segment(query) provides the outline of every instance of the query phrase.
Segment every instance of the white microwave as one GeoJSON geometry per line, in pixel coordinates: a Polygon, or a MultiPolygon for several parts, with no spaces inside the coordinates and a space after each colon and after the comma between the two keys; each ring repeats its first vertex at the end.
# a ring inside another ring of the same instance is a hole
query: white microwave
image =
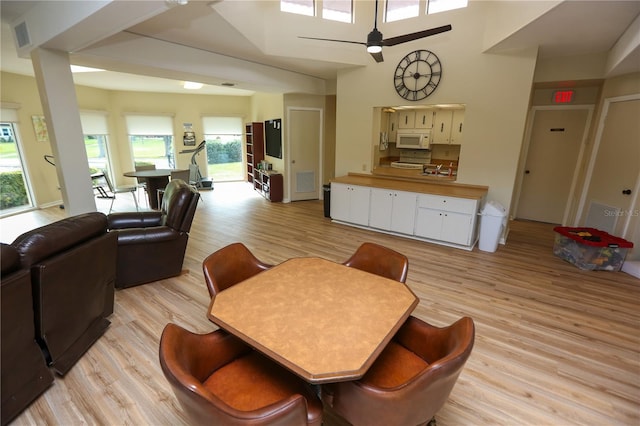
{"type": "Polygon", "coordinates": [[[398,148],[423,149],[429,149],[431,137],[430,132],[422,132],[418,133],[397,133],[396,146],[398,148]]]}

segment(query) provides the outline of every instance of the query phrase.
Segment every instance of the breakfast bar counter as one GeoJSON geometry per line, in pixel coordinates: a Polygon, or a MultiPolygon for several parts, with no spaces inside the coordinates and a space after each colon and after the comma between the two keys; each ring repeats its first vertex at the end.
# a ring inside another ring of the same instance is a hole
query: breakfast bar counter
{"type": "Polygon", "coordinates": [[[386,174],[376,167],[374,174],[356,173],[350,173],[346,176],[338,177],[331,180],[332,183],[338,183],[393,190],[454,197],[479,200],[485,197],[488,191],[488,187],[484,186],[463,184],[437,177],[423,176],[417,173],[409,174],[404,170],[394,170],[392,175],[390,171],[386,174]]]}
{"type": "Polygon", "coordinates": [[[330,216],[332,221],[344,224],[464,249],[472,250],[478,238],[477,225],[478,214],[486,198],[489,187],[463,184],[426,176],[417,176],[354,173],[331,180],[330,216]]]}

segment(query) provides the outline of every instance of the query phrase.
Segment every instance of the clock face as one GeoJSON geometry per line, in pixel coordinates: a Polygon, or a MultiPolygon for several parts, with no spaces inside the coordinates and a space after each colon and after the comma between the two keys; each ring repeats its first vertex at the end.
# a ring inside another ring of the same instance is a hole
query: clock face
{"type": "Polygon", "coordinates": [[[399,62],[394,75],[394,85],[397,92],[402,98],[412,101],[419,101],[429,96],[437,87],[440,81],[442,74],[442,66],[438,58],[434,53],[427,50],[417,50],[408,54],[399,62]]]}

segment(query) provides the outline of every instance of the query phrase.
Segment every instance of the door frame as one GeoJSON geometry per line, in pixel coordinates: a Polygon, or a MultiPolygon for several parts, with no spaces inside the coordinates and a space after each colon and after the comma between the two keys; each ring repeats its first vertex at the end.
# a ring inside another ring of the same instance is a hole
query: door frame
{"type": "MultiPolygon", "coordinates": [[[[583,105],[558,105],[536,106],[531,107],[528,115],[523,146],[520,157],[515,186],[517,188],[514,198],[513,218],[517,218],[520,199],[524,178],[524,172],[526,168],[531,141],[535,114],[539,111],[585,110],[587,110],[587,117],[583,131],[576,165],[572,175],[572,180],[569,192],[565,206],[562,221],[562,225],[566,225],[569,221],[569,217],[571,202],[576,192],[578,183],[579,171],[582,166],[583,160],[585,154],[587,141],[595,107],[592,103],[583,105]]],[[[579,212],[573,220],[575,222],[580,217],[579,212]]]]}
{"type": "MultiPolygon", "coordinates": [[[[607,116],[611,104],[615,102],[622,102],[640,100],[640,94],[627,95],[607,98],[604,99],[603,106],[601,111],[587,168],[575,220],[573,225],[578,227],[577,223],[578,219],[582,217],[585,206],[598,153],[604,131],[607,116]]],[[[638,193],[640,190],[640,174],[636,182],[632,198],[630,201],[630,206],[636,205],[638,198],[638,193]]],[[[626,235],[631,221],[631,215],[625,215],[626,219],[623,228],[623,234],[626,235]]]]}
{"type": "Polygon", "coordinates": [[[323,181],[323,162],[324,142],[323,138],[324,120],[323,109],[315,107],[305,107],[289,106],[286,110],[286,137],[287,141],[286,148],[286,156],[287,162],[286,167],[287,171],[286,176],[286,183],[289,196],[285,202],[292,202],[292,181],[291,152],[292,141],[290,137],[291,133],[290,129],[291,123],[291,113],[294,111],[317,111],[319,115],[319,132],[318,136],[319,140],[318,149],[318,186],[317,191],[318,199],[323,199],[322,183],[323,181]]]}

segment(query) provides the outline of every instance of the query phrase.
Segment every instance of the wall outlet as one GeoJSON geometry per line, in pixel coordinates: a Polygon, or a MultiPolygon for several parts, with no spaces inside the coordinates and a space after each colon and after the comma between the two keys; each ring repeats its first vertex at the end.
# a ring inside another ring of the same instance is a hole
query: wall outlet
{"type": "Polygon", "coordinates": [[[367,170],[366,166],[367,165],[363,163],[362,166],[362,171],[366,171],[367,170]]]}

